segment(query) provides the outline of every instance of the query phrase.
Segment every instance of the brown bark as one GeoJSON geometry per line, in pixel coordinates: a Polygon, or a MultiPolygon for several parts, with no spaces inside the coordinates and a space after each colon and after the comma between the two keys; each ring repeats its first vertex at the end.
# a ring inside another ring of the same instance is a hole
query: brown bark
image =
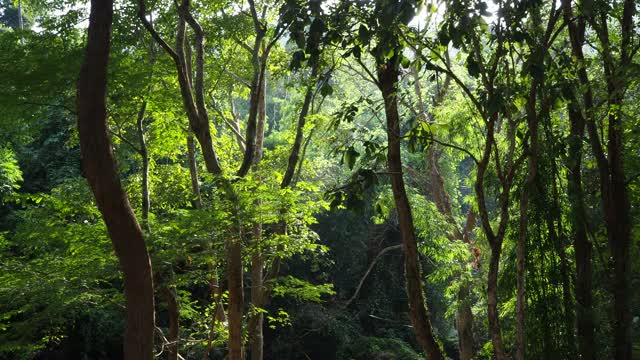
{"type": "Polygon", "coordinates": [[[474,355],[473,347],[474,343],[473,332],[473,314],[471,309],[471,305],[469,297],[470,293],[470,284],[463,283],[458,293],[458,308],[456,312],[456,328],[458,332],[458,345],[460,353],[460,360],[472,360],[474,355]]]}
{"type": "Polygon", "coordinates": [[[614,50],[609,38],[607,19],[609,15],[601,9],[585,11],[578,18],[578,26],[572,20],[571,0],[563,0],[565,19],[569,21],[569,32],[572,48],[572,53],[578,63],[578,79],[581,87],[585,118],[585,123],[591,148],[595,156],[600,178],[601,202],[604,214],[609,246],[613,260],[613,279],[614,317],[612,323],[614,334],[614,355],[616,359],[627,360],[632,358],[631,323],[631,314],[629,304],[629,253],[631,241],[630,205],[625,180],[622,152],[623,148],[623,130],[621,122],[621,108],[628,80],[621,76],[621,69],[626,69],[630,63],[637,48],[630,45],[633,35],[633,19],[636,9],[634,0],[624,0],[621,22],[620,56],[618,61],[614,60],[614,50]],[[584,43],[585,21],[590,23],[598,37],[601,49],[603,70],[605,74],[608,112],[607,147],[606,155],[599,136],[595,116],[592,88],[585,66],[585,59],[582,49],[584,43]]]}
{"type": "MultiPolygon", "coordinates": [[[[263,356],[263,333],[264,315],[261,311],[265,304],[265,298],[266,294],[264,286],[264,268],[265,264],[262,252],[262,223],[256,221],[253,226],[253,240],[255,247],[251,262],[251,302],[255,311],[252,313],[248,322],[251,357],[252,360],[262,360],[263,356]]],[[[254,171],[257,169],[262,158],[263,150],[264,131],[266,119],[266,79],[263,78],[261,95],[259,99],[258,110],[258,118],[256,140],[254,171]]],[[[262,205],[259,198],[255,203],[256,207],[262,205]]]]}
{"type": "Polygon", "coordinates": [[[228,354],[230,360],[242,360],[244,357],[242,335],[242,322],[244,302],[243,285],[242,245],[241,240],[242,236],[241,232],[238,232],[238,237],[229,241],[227,262],[228,266],[227,274],[228,278],[229,303],[228,310],[229,335],[228,354]]]}
{"type": "Polygon", "coordinates": [[[169,330],[167,348],[167,360],[178,360],[179,336],[179,306],[175,292],[170,287],[164,287],[163,293],[167,302],[167,308],[169,324],[169,330]]]}
{"type": "Polygon", "coordinates": [[[398,216],[400,231],[403,244],[406,285],[411,322],[418,341],[429,360],[437,360],[444,359],[443,351],[434,336],[424,296],[417,243],[411,210],[405,187],[402,170],[401,151],[400,121],[397,104],[397,85],[399,73],[397,54],[384,63],[379,65],[377,70],[379,86],[384,100],[387,124],[388,146],[387,159],[395,205],[398,216]]]}
{"type": "Polygon", "coordinates": [[[92,0],[86,51],[78,82],[77,92],[78,126],[83,172],[89,183],[104,220],[116,254],[123,272],[127,316],[124,337],[124,358],[128,360],[153,360],[153,337],[155,325],[153,283],[150,259],[146,248],[143,234],[121,184],[107,130],[106,96],[107,76],[113,8],[113,2],[109,0],[92,0]]]}

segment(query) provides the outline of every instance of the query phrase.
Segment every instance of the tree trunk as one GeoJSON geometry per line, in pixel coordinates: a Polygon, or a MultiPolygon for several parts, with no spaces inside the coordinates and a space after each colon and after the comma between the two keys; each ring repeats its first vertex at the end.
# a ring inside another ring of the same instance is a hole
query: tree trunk
{"type": "Polygon", "coordinates": [[[281,188],[288,186],[292,181],[298,161],[303,139],[304,128],[312,99],[315,87],[316,78],[319,70],[319,61],[316,61],[313,66],[311,74],[298,120],[295,139],[288,160],[288,165],[282,181],[281,188]]]}
{"type": "Polygon", "coordinates": [[[474,342],[473,331],[473,315],[469,298],[470,290],[470,285],[465,283],[461,287],[458,293],[458,308],[456,314],[456,326],[458,334],[458,342],[460,354],[460,360],[469,360],[473,359],[474,352],[473,349],[474,342]]]}
{"type": "Polygon", "coordinates": [[[179,306],[175,292],[170,287],[165,287],[163,291],[167,302],[167,306],[169,325],[169,331],[167,349],[167,360],[178,360],[179,340],[179,306]]]}
{"type": "MultiPolygon", "coordinates": [[[[255,247],[251,262],[251,301],[255,311],[252,313],[248,323],[251,358],[253,360],[263,360],[263,331],[264,315],[262,311],[266,294],[263,282],[264,276],[264,260],[262,252],[262,224],[258,219],[253,226],[253,240],[255,247]]],[[[266,79],[262,79],[262,88],[258,106],[258,118],[256,138],[256,151],[254,163],[254,172],[258,168],[263,152],[264,133],[266,117],[266,109],[265,105],[266,93],[266,79]]],[[[257,198],[255,205],[260,206],[262,201],[257,198]]]]}
{"type": "Polygon", "coordinates": [[[229,348],[229,352],[228,356],[230,360],[242,360],[244,357],[243,350],[242,327],[242,322],[244,302],[243,285],[242,245],[242,235],[239,230],[237,237],[229,241],[228,248],[228,269],[229,303],[228,308],[229,348]]]}
{"type": "Polygon", "coordinates": [[[148,150],[144,133],[144,119],[146,112],[147,101],[144,99],[140,108],[137,119],[137,128],[140,147],[140,154],[142,158],[142,221],[146,231],[150,233],[149,217],[150,205],[149,175],[149,157],[148,150]]]}
{"type": "Polygon", "coordinates": [[[497,306],[498,302],[497,293],[497,282],[499,266],[499,262],[501,254],[501,242],[500,245],[496,245],[492,246],[488,273],[487,288],[487,299],[489,328],[494,349],[495,356],[497,360],[506,360],[507,358],[502,340],[501,332],[499,322],[499,316],[497,306]]]}
{"type": "Polygon", "coordinates": [[[527,117],[530,135],[529,140],[529,147],[527,175],[522,190],[520,198],[520,214],[516,254],[517,259],[516,266],[517,299],[516,310],[516,349],[515,360],[524,360],[526,351],[525,317],[526,305],[525,291],[526,291],[525,277],[526,255],[526,247],[528,228],[528,213],[530,193],[535,190],[535,182],[537,171],[538,133],[538,126],[539,116],[536,111],[537,93],[538,79],[533,79],[527,104],[527,117]]]}
{"type": "MultiPolygon", "coordinates": [[[[594,326],[592,302],[592,246],[587,237],[586,228],[584,197],[582,186],[581,166],[583,153],[582,144],[584,138],[585,120],[578,106],[572,102],[568,107],[568,115],[570,122],[570,132],[567,183],[567,189],[571,207],[572,237],[575,250],[576,276],[575,290],[577,306],[577,320],[578,354],[582,359],[593,360],[597,354],[594,326]]],[[[584,40],[584,21],[583,17],[578,24],[572,21],[571,0],[563,0],[563,7],[564,17],[567,22],[572,46],[572,52],[579,62],[584,60],[581,45],[584,40]]],[[[585,109],[589,111],[592,104],[591,90],[587,90],[582,95],[585,109]]],[[[588,84],[588,77],[583,68],[578,68],[580,82],[583,86],[588,84]]]]}
{"type": "Polygon", "coordinates": [[[630,284],[630,275],[629,256],[631,240],[630,204],[626,187],[624,171],[622,161],[622,125],[619,118],[621,114],[619,109],[622,105],[622,100],[612,103],[610,109],[618,109],[616,114],[609,114],[609,144],[608,148],[610,161],[610,194],[608,198],[603,197],[603,206],[605,210],[605,219],[607,226],[608,237],[614,264],[614,317],[615,359],[631,360],[632,356],[631,323],[630,298],[629,292],[630,284]]]}
{"type": "Polygon", "coordinates": [[[614,331],[614,358],[621,360],[630,360],[632,356],[631,325],[631,315],[629,303],[629,254],[631,239],[630,205],[626,186],[622,155],[623,147],[623,130],[620,118],[624,95],[628,80],[618,76],[619,70],[628,67],[632,57],[632,47],[630,43],[633,33],[633,20],[636,5],[633,0],[624,0],[621,22],[620,63],[615,62],[612,57],[612,51],[608,33],[607,14],[595,10],[580,15],[577,25],[572,22],[571,0],[563,0],[563,5],[565,20],[569,22],[569,32],[572,48],[572,53],[578,64],[578,77],[582,92],[586,129],[599,172],[601,197],[609,246],[613,260],[614,272],[613,290],[614,306],[614,317],[612,326],[614,331]],[[607,133],[608,143],[606,154],[600,139],[596,123],[591,85],[584,63],[583,47],[585,30],[585,16],[592,24],[600,23],[595,30],[602,48],[602,58],[604,74],[607,81],[608,129],[607,133]]]}
{"type": "Polygon", "coordinates": [[[77,91],[78,125],[83,172],[90,185],[104,220],[116,254],[123,272],[127,315],[124,339],[124,359],[129,360],[153,360],[153,339],[155,323],[153,282],[150,259],[146,248],[143,234],[121,184],[108,134],[106,104],[107,69],[109,57],[113,4],[112,0],[92,0],[85,59],[80,72],[77,91]]]}
{"type": "Polygon", "coordinates": [[[187,136],[188,161],[193,197],[192,203],[195,209],[199,209],[203,206],[201,194],[200,189],[198,173],[196,155],[196,149],[194,140],[193,136],[190,132],[187,136]]]}
{"type": "Polygon", "coordinates": [[[444,354],[434,336],[424,296],[417,243],[411,210],[405,187],[402,171],[401,151],[400,120],[397,105],[397,83],[399,74],[396,55],[378,67],[378,80],[384,101],[387,124],[388,146],[388,166],[403,245],[406,286],[409,305],[410,316],[414,332],[420,344],[428,359],[433,360],[444,359],[444,354]]]}

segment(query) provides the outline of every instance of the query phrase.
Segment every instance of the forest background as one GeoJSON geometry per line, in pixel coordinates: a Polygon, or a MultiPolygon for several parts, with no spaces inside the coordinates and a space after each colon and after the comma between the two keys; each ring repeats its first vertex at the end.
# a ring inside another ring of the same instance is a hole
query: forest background
{"type": "Polygon", "coordinates": [[[239,1],[77,0],[0,1],[0,359],[421,359],[638,359],[640,355],[640,107],[640,5],[634,1],[444,0],[309,1],[289,0],[239,1]]]}

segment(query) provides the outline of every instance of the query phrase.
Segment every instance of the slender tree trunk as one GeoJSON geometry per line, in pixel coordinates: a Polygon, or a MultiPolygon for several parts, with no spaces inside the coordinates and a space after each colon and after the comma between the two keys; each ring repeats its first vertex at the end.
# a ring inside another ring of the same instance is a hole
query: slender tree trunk
{"type": "Polygon", "coordinates": [[[190,132],[187,136],[188,162],[193,196],[192,204],[196,209],[200,209],[203,205],[202,200],[200,189],[199,179],[197,166],[196,153],[196,148],[193,136],[190,132]]]}
{"type": "Polygon", "coordinates": [[[153,360],[153,337],[155,325],[153,280],[150,259],[146,248],[143,234],[121,184],[108,134],[106,104],[107,69],[109,57],[113,4],[112,0],[92,0],[86,52],[79,78],[77,91],[78,125],[83,172],[91,186],[96,202],[105,222],[123,273],[127,316],[124,337],[124,359],[129,360],[153,360]]]}
{"type": "MultiPolygon", "coordinates": [[[[486,203],[484,184],[484,177],[491,158],[491,148],[494,143],[495,125],[499,118],[498,113],[494,113],[487,120],[487,132],[482,157],[477,166],[477,172],[474,188],[478,205],[478,212],[483,230],[490,246],[491,252],[487,280],[487,315],[490,334],[496,360],[506,360],[507,356],[503,344],[498,310],[497,285],[499,266],[503,241],[509,214],[508,209],[512,174],[501,180],[502,189],[499,196],[500,212],[501,219],[497,234],[492,228],[486,203]]],[[[514,143],[513,125],[511,125],[509,137],[512,144],[514,143]]],[[[512,157],[514,145],[510,145],[510,152],[507,156],[512,157]]],[[[511,167],[511,159],[507,160],[507,170],[511,167]]]]}
{"type": "Polygon", "coordinates": [[[143,225],[148,233],[150,233],[149,215],[150,207],[149,173],[149,157],[148,150],[144,133],[144,119],[146,112],[147,101],[144,99],[140,108],[137,119],[137,128],[140,147],[140,154],[142,158],[142,219],[143,225]]]}
{"type": "Polygon", "coordinates": [[[167,303],[167,307],[169,324],[169,331],[167,349],[167,360],[178,360],[179,338],[179,306],[175,292],[170,287],[165,287],[163,290],[167,303]]]}
{"type": "Polygon", "coordinates": [[[614,300],[614,317],[612,326],[614,330],[614,357],[618,360],[630,360],[632,356],[631,325],[631,315],[629,303],[629,254],[631,239],[630,205],[626,186],[622,155],[623,145],[622,139],[623,131],[620,117],[627,80],[619,76],[619,69],[625,69],[630,63],[634,50],[631,42],[633,34],[633,20],[636,8],[635,0],[624,0],[621,20],[620,64],[613,61],[606,14],[595,10],[580,15],[578,25],[572,22],[571,0],[563,0],[565,21],[569,22],[569,33],[572,46],[572,53],[578,63],[578,77],[582,92],[586,129],[599,172],[602,207],[604,214],[609,246],[613,258],[614,274],[613,294],[614,300]],[[608,142],[606,154],[600,139],[596,123],[591,85],[584,63],[583,47],[585,30],[584,21],[586,16],[592,25],[597,25],[595,31],[600,41],[604,74],[607,80],[608,126],[607,136],[608,142]]]}
{"type": "Polygon", "coordinates": [[[303,140],[304,127],[306,123],[306,118],[309,112],[310,105],[312,100],[315,87],[316,78],[319,71],[319,61],[316,61],[313,66],[311,74],[300,113],[299,115],[295,139],[288,160],[288,165],[283,178],[281,188],[288,186],[283,184],[290,184],[294,175],[300,152],[303,140]]]}
{"type": "Polygon", "coordinates": [[[501,332],[499,322],[499,315],[497,306],[498,302],[497,293],[497,282],[500,258],[502,249],[501,250],[501,244],[492,246],[488,273],[487,288],[487,303],[489,324],[489,328],[494,348],[494,352],[497,360],[506,360],[507,358],[502,340],[501,332]]]}
{"type": "Polygon", "coordinates": [[[244,302],[243,285],[242,243],[242,231],[238,231],[237,238],[231,239],[228,245],[228,255],[227,259],[228,265],[228,283],[229,299],[228,312],[229,334],[229,352],[228,356],[230,360],[242,360],[244,357],[242,333],[242,322],[244,302]]]}
{"type": "MultiPolygon", "coordinates": [[[[632,360],[630,294],[630,273],[629,258],[631,239],[630,205],[626,187],[622,156],[622,125],[619,118],[622,114],[618,113],[609,116],[609,151],[611,176],[610,181],[610,198],[603,198],[609,243],[613,257],[614,271],[614,324],[615,346],[615,359],[632,360]]],[[[611,109],[619,109],[622,104],[621,100],[613,102],[611,109]]]]}
{"type": "Polygon", "coordinates": [[[536,112],[537,92],[538,81],[533,79],[527,105],[527,116],[530,135],[529,139],[528,170],[527,174],[520,198],[520,214],[518,239],[516,249],[516,255],[517,259],[516,266],[517,272],[516,276],[517,290],[516,319],[516,349],[515,360],[524,360],[526,351],[525,317],[526,305],[526,299],[525,295],[526,287],[525,269],[526,263],[526,247],[528,228],[528,217],[529,199],[530,193],[535,190],[535,181],[537,172],[538,142],[538,126],[539,118],[536,112]]]}
{"type": "Polygon", "coordinates": [[[458,333],[458,342],[461,360],[469,360],[473,359],[474,352],[473,349],[474,342],[473,333],[473,315],[469,298],[470,292],[470,287],[468,283],[463,284],[458,292],[458,308],[456,314],[456,326],[458,333]]]}
{"type": "Polygon", "coordinates": [[[388,166],[396,210],[398,214],[400,231],[403,244],[406,287],[409,305],[410,316],[414,331],[419,342],[428,359],[433,360],[439,360],[444,359],[443,351],[434,336],[424,295],[417,243],[411,210],[404,183],[401,156],[400,120],[397,105],[397,85],[399,73],[397,64],[398,56],[394,56],[385,63],[378,67],[378,80],[384,101],[387,124],[388,146],[388,166]]]}
{"type": "Polygon", "coordinates": [[[232,89],[229,89],[229,100],[231,113],[232,117],[232,121],[231,125],[236,135],[236,141],[240,150],[244,153],[245,149],[245,144],[244,139],[241,135],[240,130],[240,116],[237,111],[235,107],[235,103],[233,98],[232,89]]]}
{"type": "MultiPolygon", "coordinates": [[[[250,348],[252,360],[263,360],[263,331],[264,315],[262,311],[266,294],[263,282],[264,276],[264,260],[262,252],[262,224],[259,220],[254,223],[253,232],[253,239],[255,247],[251,262],[251,298],[252,304],[256,311],[252,313],[248,324],[250,336],[250,348]]],[[[263,151],[264,132],[266,117],[266,79],[263,79],[261,86],[262,88],[258,106],[258,121],[257,126],[254,170],[257,170],[262,157],[263,151]]],[[[255,205],[261,206],[261,200],[257,198],[255,205]]]]}
{"type": "MultiPolygon", "coordinates": [[[[569,154],[568,163],[569,171],[567,175],[568,185],[567,189],[571,207],[572,237],[575,250],[576,272],[576,281],[575,288],[577,307],[577,322],[578,352],[581,359],[591,360],[595,359],[597,351],[596,346],[592,302],[592,246],[587,237],[586,228],[585,210],[581,168],[585,125],[585,119],[577,105],[572,102],[568,107],[568,115],[570,122],[569,154]]],[[[583,61],[582,44],[584,40],[584,18],[580,17],[578,23],[574,22],[571,7],[571,0],[563,0],[562,4],[565,22],[567,22],[572,46],[572,52],[578,61],[583,61]]],[[[585,109],[587,112],[591,111],[592,101],[591,91],[588,87],[582,95],[585,109]]],[[[580,82],[583,86],[588,85],[588,76],[581,64],[578,70],[580,82]]]]}

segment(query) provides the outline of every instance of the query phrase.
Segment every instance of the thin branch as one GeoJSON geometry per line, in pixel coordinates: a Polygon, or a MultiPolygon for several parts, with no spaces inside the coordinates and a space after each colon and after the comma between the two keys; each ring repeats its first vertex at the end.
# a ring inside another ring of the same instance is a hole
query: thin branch
{"type": "Polygon", "coordinates": [[[251,84],[236,74],[232,72],[227,69],[224,69],[225,74],[226,73],[235,79],[243,85],[249,88],[251,88],[251,84]]]}
{"type": "Polygon", "coordinates": [[[138,16],[144,26],[154,39],[173,59],[177,63],[179,63],[179,59],[178,55],[174,49],[165,41],[155,29],[151,23],[146,17],[146,7],[145,0],[138,0],[138,16]]]}
{"type": "Polygon", "coordinates": [[[469,151],[468,150],[453,144],[446,143],[436,139],[436,138],[432,136],[430,140],[433,142],[443,146],[452,148],[463,152],[469,156],[474,162],[478,166],[479,162],[477,158],[469,151]]]}
{"type": "Polygon", "coordinates": [[[365,281],[370,274],[376,264],[385,253],[402,248],[401,244],[397,245],[390,246],[381,250],[371,262],[367,270],[363,276],[360,280],[353,295],[340,307],[343,309],[347,308],[357,297],[365,281]]]}

